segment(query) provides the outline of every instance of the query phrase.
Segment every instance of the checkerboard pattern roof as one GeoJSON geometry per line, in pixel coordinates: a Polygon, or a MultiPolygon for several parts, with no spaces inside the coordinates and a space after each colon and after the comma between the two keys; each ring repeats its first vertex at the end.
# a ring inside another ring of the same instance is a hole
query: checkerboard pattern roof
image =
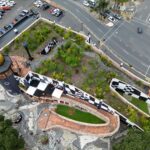
{"type": "Polygon", "coordinates": [[[150,97],[144,93],[132,86],[126,83],[115,78],[113,79],[112,80],[110,84],[110,86],[116,90],[116,91],[121,92],[123,93],[131,96],[138,99],[150,104],[150,97]]]}

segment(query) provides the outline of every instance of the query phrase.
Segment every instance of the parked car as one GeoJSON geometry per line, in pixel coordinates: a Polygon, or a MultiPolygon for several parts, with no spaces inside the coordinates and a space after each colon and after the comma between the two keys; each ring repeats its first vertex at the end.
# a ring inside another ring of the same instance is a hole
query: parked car
{"type": "Polygon", "coordinates": [[[142,28],[140,27],[137,28],[137,33],[142,34],[143,32],[142,28]]]}
{"type": "Polygon", "coordinates": [[[43,2],[39,0],[38,0],[34,2],[34,5],[39,8],[43,6],[43,2]]]}
{"type": "Polygon", "coordinates": [[[91,8],[95,8],[96,4],[96,1],[94,0],[88,0],[89,5],[91,8]]]}
{"type": "Polygon", "coordinates": [[[61,10],[58,8],[57,8],[53,10],[51,14],[57,17],[58,17],[63,13],[62,10],[61,10]]]}
{"type": "Polygon", "coordinates": [[[7,24],[9,25],[5,25],[4,28],[5,30],[9,30],[9,29],[13,28],[13,24],[7,24]]]}
{"type": "Polygon", "coordinates": [[[9,6],[2,6],[1,5],[0,10],[10,10],[12,8],[9,6]]]}
{"type": "Polygon", "coordinates": [[[22,10],[23,13],[28,14],[30,12],[27,10],[22,10]]]}
{"type": "Polygon", "coordinates": [[[43,3],[42,9],[45,10],[49,9],[50,7],[50,5],[46,3],[44,5],[43,3]]]}
{"type": "Polygon", "coordinates": [[[114,22],[116,21],[114,17],[110,16],[108,18],[109,21],[114,22]]]}
{"type": "Polygon", "coordinates": [[[89,7],[90,5],[87,0],[84,0],[83,3],[83,5],[89,7]]]}
{"type": "Polygon", "coordinates": [[[119,20],[123,19],[122,18],[119,14],[114,14],[113,17],[119,20]]]}
{"type": "Polygon", "coordinates": [[[0,28],[0,33],[1,35],[5,33],[6,31],[5,30],[0,28]]]}
{"type": "Polygon", "coordinates": [[[34,9],[31,9],[30,12],[34,14],[32,15],[38,15],[40,13],[34,9]]]}

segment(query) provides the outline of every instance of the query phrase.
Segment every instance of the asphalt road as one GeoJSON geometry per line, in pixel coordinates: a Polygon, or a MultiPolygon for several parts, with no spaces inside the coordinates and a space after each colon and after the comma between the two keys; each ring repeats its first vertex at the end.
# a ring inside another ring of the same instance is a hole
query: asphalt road
{"type": "Polygon", "coordinates": [[[84,10],[82,6],[80,7],[75,1],[71,0],[53,0],[58,3],[67,9],[76,16],[79,20],[85,24],[88,29],[90,29],[93,34],[99,39],[105,38],[105,43],[110,50],[115,54],[123,61],[134,67],[137,70],[143,74],[149,77],[150,77],[150,62],[149,58],[150,54],[149,45],[150,37],[149,30],[149,24],[147,24],[142,20],[139,19],[142,18],[138,15],[143,13],[143,16],[147,19],[146,14],[149,15],[150,9],[148,9],[150,5],[148,5],[150,2],[147,0],[141,5],[137,9],[136,16],[133,20],[129,22],[125,21],[120,22],[112,29],[110,29],[104,25],[100,23],[95,19],[91,17],[91,15],[84,10]],[[137,33],[137,27],[142,27],[143,31],[145,31],[141,35],[137,33]],[[146,11],[141,12],[146,6],[146,11]]]}
{"type": "MultiPolygon", "coordinates": [[[[138,7],[134,19],[129,22],[124,21],[120,21],[112,28],[110,28],[101,23],[91,16],[81,4],[72,0],[53,0],[57,3],[61,5],[66,9],[69,11],[65,11],[64,15],[58,18],[51,15],[46,12],[48,11],[42,11],[42,10],[38,8],[37,10],[41,13],[41,16],[56,22],[67,27],[71,27],[73,29],[77,31],[83,31],[87,34],[89,32],[91,33],[92,37],[92,39],[96,42],[100,40],[105,39],[105,41],[104,41],[107,46],[108,51],[109,55],[113,55],[117,56],[119,61],[123,61],[126,62],[140,72],[145,75],[149,77],[150,77],[150,62],[149,58],[150,54],[149,46],[150,36],[150,28],[149,30],[150,25],[147,21],[148,19],[150,10],[148,9],[150,5],[149,6],[150,2],[149,0],[145,0],[143,4],[138,7]],[[138,34],[137,31],[137,27],[142,27],[143,29],[143,34],[138,34]],[[144,11],[141,11],[145,8],[148,8],[144,11]],[[112,52],[112,54],[109,53],[112,52]]],[[[25,8],[29,8],[33,7],[32,1],[26,0],[28,1],[22,1],[17,0],[17,5],[13,8],[17,7],[16,12],[20,11],[25,8]]],[[[3,46],[15,36],[12,30],[10,33],[1,39],[0,40],[0,48],[3,46]]],[[[18,30],[21,31],[31,24],[34,20],[35,19],[31,18],[26,21],[20,25],[18,26],[18,30]]],[[[9,19],[5,19],[6,21],[11,20],[11,15],[9,19]]]]}

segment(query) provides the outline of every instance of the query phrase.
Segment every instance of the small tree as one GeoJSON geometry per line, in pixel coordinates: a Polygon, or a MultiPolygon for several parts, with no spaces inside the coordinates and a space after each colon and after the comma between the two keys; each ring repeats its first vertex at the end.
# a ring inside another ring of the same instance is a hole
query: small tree
{"type": "Polygon", "coordinates": [[[99,14],[100,17],[102,12],[103,13],[106,9],[108,6],[109,2],[105,0],[99,0],[97,1],[96,10],[99,14]]]}

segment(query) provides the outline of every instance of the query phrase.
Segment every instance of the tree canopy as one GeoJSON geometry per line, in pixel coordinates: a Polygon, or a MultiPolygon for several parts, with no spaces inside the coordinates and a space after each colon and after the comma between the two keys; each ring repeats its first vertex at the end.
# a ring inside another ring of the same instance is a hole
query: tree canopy
{"type": "Polygon", "coordinates": [[[113,146],[113,150],[149,150],[150,146],[150,132],[148,131],[142,132],[142,131],[130,129],[128,132],[127,136],[119,143],[118,143],[113,146]]]}
{"type": "Polygon", "coordinates": [[[24,148],[24,142],[23,138],[19,136],[18,131],[12,127],[12,124],[11,120],[6,119],[6,121],[2,115],[0,115],[0,150],[20,150],[24,148]]]}

